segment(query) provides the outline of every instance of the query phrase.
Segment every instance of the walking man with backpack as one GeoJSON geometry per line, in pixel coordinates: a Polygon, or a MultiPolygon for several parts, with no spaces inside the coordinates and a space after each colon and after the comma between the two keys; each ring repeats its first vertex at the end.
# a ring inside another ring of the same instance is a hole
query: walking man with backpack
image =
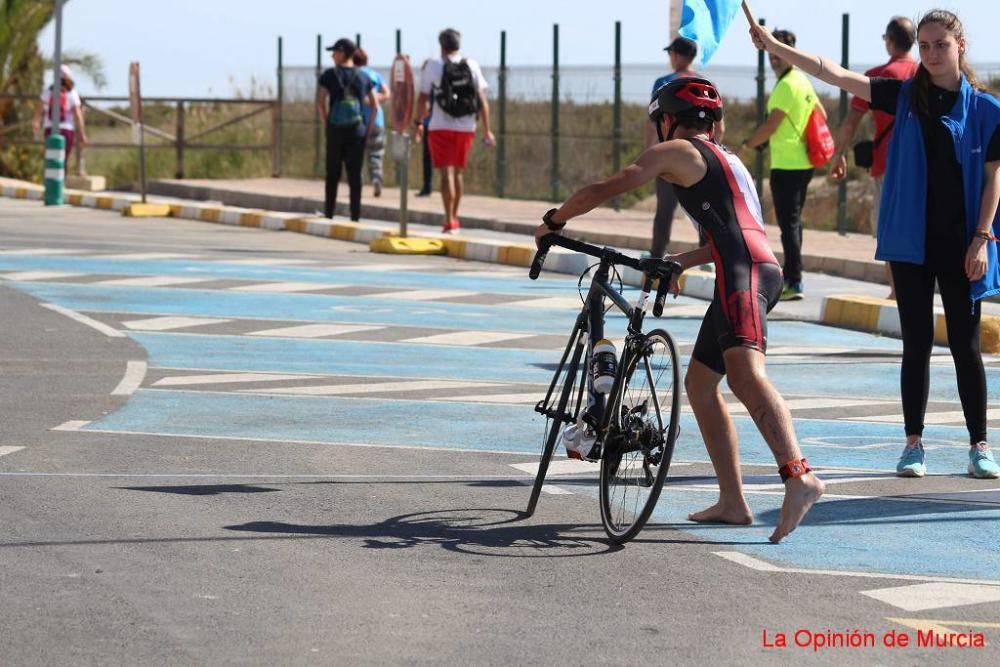
{"type": "Polygon", "coordinates": [[[317,113],[326,119],[326,171],[324,215],[328,218],[333,218],[338,185],[341,177],[342,167],[346,166],[350,195],[350,218],[353,222],[361,219],[362,168],[366,139],[371,132],[379,110],[379,102],[370,80],[351,60],[357,47],[351,39],[341,38],[326,50],[331,51],[335,66],[325,71],[320,75],[317,98],[317,113]],[[366,99],[371,110],[365,123],[361,101],[366,99]]]}
{"type": "Polygon", "coordinates": [[[496,144],[490,128],[489,106],[485,93],[487,83],[477,62],[459,55],[460,32],[449,28],[441,32],[438,39],[441,49],[441,58],[430,60],[422,72],[415,124],[415,139],[418,143],[422,140],[424,120],[430,116],[427,132],[427,140],[433,165],[440,172],[441,188],[445,217],[442,232],[455,234],[460,228],[458,209],[464,188],[463,172],[467,165],[468,155],[475,137],[477,116],[481,114],[484,133],[483,141],[488,147],[496,144]],[[431,115],[429,100],[432,93],[434,101],[438,106],[431,115]]]}

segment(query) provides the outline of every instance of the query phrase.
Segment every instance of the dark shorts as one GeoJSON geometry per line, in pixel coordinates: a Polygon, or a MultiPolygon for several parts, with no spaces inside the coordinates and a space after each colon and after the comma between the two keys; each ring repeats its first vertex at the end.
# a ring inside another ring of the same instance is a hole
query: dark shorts
{"type": "Polygon", "coordinates": [[[721,296],[717,288],[714,298],[705,315],[691,357],[722,375],[726,374],[723,353],[732,347],[746,347],[766,353],[767,337],[767,314],[777,303],[783,288],[782,271],[778,265],[766,263],[751,264],[746,270],[749,275],[751,289],[729,292],[721,296]]]}

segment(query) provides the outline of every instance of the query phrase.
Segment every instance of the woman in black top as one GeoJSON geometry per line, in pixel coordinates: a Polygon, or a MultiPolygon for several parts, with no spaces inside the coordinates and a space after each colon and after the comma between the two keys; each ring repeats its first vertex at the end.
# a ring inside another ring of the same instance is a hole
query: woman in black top
{"type": "Polygon", "coordinates": [[[750,33],[756,46],[789,61],[821,79],[871,102],[871,108],[896,115],[896,130],[890,143],[886,176],[893,189],[885,193],[880,213],[878,258],[889,260],[895,282],[903,345],[901,389],[907,443],[896,469],[900,476],[921,477],[927,472],[921,439],[928,395],[930,358],[934,337],[933,287],[938,284],[944,306],[949,344],[956,370],[960,398],[970,438],[968,473],[978,478],[1000,478],[1000,470],[987,444],[987,387],[980,346],[980,299],[996,292],[996,250],[992,246],[998,226],[997,208],[1000,197],[1000,102],[982,91],[964,57],[966,42],[960,21],[952,12],[932,10],[919,21],[917,32],[922,63],[913,79],[906,81],[866,77],[843,69],[835,63],[783,45],[752,21],[750,33]]]}

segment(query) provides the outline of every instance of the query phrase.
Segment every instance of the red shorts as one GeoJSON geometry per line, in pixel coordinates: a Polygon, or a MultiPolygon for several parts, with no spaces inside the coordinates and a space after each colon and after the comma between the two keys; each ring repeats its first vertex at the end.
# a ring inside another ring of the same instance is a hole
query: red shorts
{"type": "Polygon", "coordinates": [[[428,132],[427,139],[432,161],[433,168],[454,167],[464,169],[467,164],[467,159],[475,136],[475,132],[465,132],[450,130],[433,130],[428,132]]]}

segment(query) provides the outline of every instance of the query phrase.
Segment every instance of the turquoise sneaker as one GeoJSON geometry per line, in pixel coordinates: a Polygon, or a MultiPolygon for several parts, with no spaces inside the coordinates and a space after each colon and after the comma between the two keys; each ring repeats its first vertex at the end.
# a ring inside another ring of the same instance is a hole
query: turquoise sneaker
{"type": "Polygon", "coordinates": [[[921,441],[917,441],[914,445],[906,447],[896,466],[897,476],[904,477],[923,477],[926,473],[925,454],[923,446],[921,441]]]}
{"type": "Polygon", "coordinates": [[[1000,478],[1000,467],[995,460],[989,446],[984,440],[975,445],[970,449],[969,456],[968,473],[972,476],[977,478],[990,479],[1000,478]]]}

